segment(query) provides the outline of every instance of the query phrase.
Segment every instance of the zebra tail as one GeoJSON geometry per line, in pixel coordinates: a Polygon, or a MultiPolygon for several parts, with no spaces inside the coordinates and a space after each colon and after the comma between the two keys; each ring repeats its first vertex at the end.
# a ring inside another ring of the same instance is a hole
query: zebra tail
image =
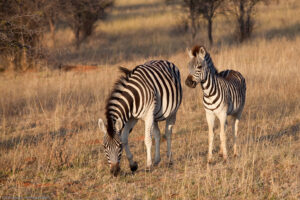
{"type": "Polygon", "coordinates": [[[131,74],[131,70],[128,69],[121,66],[119,66],[119,70],[125,74],[126,76],[131,74]]]}

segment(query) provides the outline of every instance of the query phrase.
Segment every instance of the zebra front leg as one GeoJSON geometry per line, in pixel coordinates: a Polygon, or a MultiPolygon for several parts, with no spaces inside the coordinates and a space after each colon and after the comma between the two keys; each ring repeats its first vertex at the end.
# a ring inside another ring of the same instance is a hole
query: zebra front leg
{"type": "Polygon", "coordinates": [[[138,168],[138,163],[133,160],[133,156],[131,152],[130,151],[128,144],[128,137],[131,131],[135,124],[136,124],[137,120],[131,120],[125,125],[124,130],[122,134],[122,144],[125,150],[127,159],[128,159],[131,171],[133,172],[137,170],[138,168]]]}
{"type": "Polygon", "coordinates": [[[237,139],[238,133],[237,134],[238,130],[239,119],[237,118],[235,118],[233,126],[234,138],[234,156],[238,156],[237,149],[237,139]]]}
{"type": "MultiPolygon", "coordinates": [[[[219,150],[219,153],[218,153],[220,157],[223,157],[223,150],[222,145],[219,150]]],[[[225,122],[224,132],[226,133],[227,127],[228,125],[227,118],[225,122]]]]}
{"type": "Polygon", "coordinates": [[[156,122],[154,122],[153,129],[155,140],[155,155],[154,164],[155,166],[158,165],[161,159],[160,156],[160,131],[158,125],[158,123],[156,122]]]}
{"type": "Polygon", "coordinates": [[[208,124],[209,134],[208,141],[209,145],[208,150],[208,163],[211,163],[212,161],[212,154],[213,146],[214,134],[213,130],[214,126],[215,116],[213,113],[206,112],[206,117],[208,124]]]}
{"type": "Polygon", "coordinates": [[[172,129],[175,123],[176,119],[176,117],[174,116],[171,117],[166,120],[166,122],[165,133],[167,141],[167,154],[168,164],[172,164],[172,158],[171,145],[172,133],[172,129]]]}
{"type": "Polygon", "coordinates": [[[226,135],[225,131],[226,127],[226,121],[227,115],[226,113],[222,113],[222,114],[218,116],[220,121],[220,135],[221,149],[220,147],[223,157],[224,161],[226,161],[228,156],[227,156],[226,139],[226,135]]]}

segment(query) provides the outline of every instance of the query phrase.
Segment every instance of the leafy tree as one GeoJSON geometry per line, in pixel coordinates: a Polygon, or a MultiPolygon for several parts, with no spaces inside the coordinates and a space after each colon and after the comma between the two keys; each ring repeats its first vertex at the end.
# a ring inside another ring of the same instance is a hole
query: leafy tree
{"type": "Polygon", "coordinates": [[[54,47],[56,42],[55,39],[55,31],[57,24],[59,20],[58,20],[65,11],[63,10],[62,9],[61,5],[60,0],[39,0],[40,9],[43,14],[43,17],[45,22],[48,26],[51,36],[52,42],[54,47]]]}
{"type": "Polygon", "coordinates": [[[60,3],[62,11],[62,15],[66,23],[70,26],[74,33],[76,41],[75,44],[77,49],[80,47],[81,43],[89,37],[93,33],[96,21],[99,20],[103,20],[107,16],[107,12],[108,8],[112,7],[114,2],[113,0],[60,0],[60,3]]]}
{"type": "Polygon", "coordinates": [[[253,31],[254,23],[253,14],[254,16],[255,11],[255,7],[259,2],[263,2],[267,3],[269,1],[267,0],[228,0],[228,6],[231,13],[235,16],[237,23],[237,30],[236,30],[238,35],[239,41],[242,42],[250,37],[253,31]]]}
{"type": "Polygon", "coordinates": [[[40,56],[40,52],[39,43],[41,36],[44,31],[44,24],[42,15],[40,11],[38,3],[34,0],[24,0],[20,1],[16,0],[0,0],[0,53],[1,59],[3,63],[9,66],[13,69],[20,69],[24,70],[31,65],[31,61],[36,57],[40,56]]]}
{"type": "Polygon", "coordinates": [[[189,14],[188,16],[191,23],[192,37],[194,39],[198,30],[197,23],[200,17],[204,18],[207,22],[207,28],[208,38],[211,44],[213,43],[212,30],[212,28],[213,20],[217,13],[217,9],[221,6],[224,1],[225,0],[183,0],[183,6],[187,11],[189,14]]]}

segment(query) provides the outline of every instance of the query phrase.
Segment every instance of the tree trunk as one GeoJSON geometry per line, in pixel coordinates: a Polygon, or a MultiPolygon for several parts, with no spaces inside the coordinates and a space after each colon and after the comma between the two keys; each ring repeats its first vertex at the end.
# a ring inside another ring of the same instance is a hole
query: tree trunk
{"type": "Polygon", "coordinates": [[[245,34],[246,38],[250,38],[252,31],[252,24],[253,26],[251,18],[251,14],[249,14],[248,13],[247,18],[245,25],[246,24],[245,30],[245,34]]]}
{"type": "Polygon", "coordinates": [[[240,11],[238,20],[239,26],[239,38],[240,42],[244,42],[243,41],[245,38],[245,26],[244,17],[245,13],[244,8],[244,2],[242,1],[240,1],[239,11],[240,11]]]}
{"type": "Polygon", "coordinates": [[[7,70],[10,71],[14,71],[15,70],[15,66],[14,61],[15,57],[12,53],[12,55],[9,55],[7,56],[8,66],[7,70]]]}
{"type": "MultiPolygon", "coordinates": [[[[24,48],[25,44],[25,42],[23,32],[21,34],[21,43],[22,47],[19,48],[21,48],[20,57],[20,65],[21,71],[25,71],[28,67],[27,56],[26,48],[24,48]]],[[[21,23],[22,25],[24,24],[22,23],[21,23]]]]}
{"type": "Polygon", "coordinates": [[[212,29],[212,18],[208,18],[207,20],[208,24],[208,38],[211,46],[213,44],[212,29]]]}
{"type": "Polygon", "coordinates": [[[52,42],[53,43],[53,47],[57,46],[56,45],[55,34],[55,29],[54,20],[49,17],[48,20],[50,30],[52,42]]]}
{"type": "Polygon", "coordinates": [[[21,67],[22,71],[24,71],[28,68],[27,53],[25,48],[23,46],[22,52],[22,56],[21,67]]]}
{"type": "Polygon", "coordinates": [[[81,42],[80,35],[80,28],[76,28],[75,36],[76,42],[75,40],[76,49],[79,50],[81,42]]]}
{"type": "Polygon", "coordinates": [[[197,30],[196,25],[196,21],[194,16],[191,16],[191,22],[192,28],[191,26],[192,30],[192,39],[194,42],[194,38],[195,40],[197,30]]]}

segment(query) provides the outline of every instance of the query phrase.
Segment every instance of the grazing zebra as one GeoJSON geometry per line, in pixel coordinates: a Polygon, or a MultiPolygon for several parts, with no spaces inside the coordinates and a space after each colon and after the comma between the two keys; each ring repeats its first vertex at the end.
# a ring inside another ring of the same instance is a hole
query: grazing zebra
{"type": "Polygon", "coordinates": [[[236,145],[238,125],[242,112],[245,103],[246,87],[245,79],[243,77],[239,72],[232,70],[226,70],[219,73],[215,67],[209,54],[203,46],[196,46],[188,52],[191,59],[188,65],[189,71],[190,73],[185,81],[186,85],[194,89],[198,83],[200,83],[203,91],[203,102],[206,113],[206,117],[209,129],[209,139],[208,162],[212,161],[213,138],[214,138],[213,128],[216,115],[220,121],[220,140],[221,142],[220,155],[223,155],[225,162],[227,158],[226,139],[225,131],[227,122],[227,115],[233,116],[234,122],[233,126],[234,138],[234,155],[237,156],[237,149],[236,145]]]}
{"type": "Polygon", "coordinates": [[[107,126],[106,128],[101,118],[98,122],[99,127],[104,133],[104,142],[105,153],[111,168],[110,170],[116,177],[120,169],[119,165],[123,146],[125,149],[126,154],[132,173],[138,168],[137,162],[133,161],[133,156],[130,151],[128,144],[128,136],[132,129],[139,119],[145,120],[145,137],[144,141],[147,149],[147,170],[152,166],[151,151],[152,141],[151,132],[154,132],[155,142],[155,155],[154,166],[160,162],[160,131],[158,125],[158,121],[166,120],[165,134],[167,139],[167,157],[171,163],[171,138],[172,128],[176,120],[176,114],[182,99],[182,91],[180,73],[178,69],[174,64],[164,60],[147,62],[134,68],[132,71],[121,67],[120,69],[125,75],[120,78],[116,83],[112,92],[107,102],[106,111],[107,126]]]}

